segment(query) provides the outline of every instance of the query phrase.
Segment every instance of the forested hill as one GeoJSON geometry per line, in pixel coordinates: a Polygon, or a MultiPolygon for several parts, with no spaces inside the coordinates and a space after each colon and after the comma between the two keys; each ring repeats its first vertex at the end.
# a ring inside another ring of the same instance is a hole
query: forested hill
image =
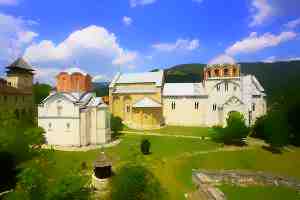
{"type": "MultiPolygon", "coordinates": [[[[265,89],[269,100],[274,101],[274,98],[278,100],[278,98],[289,95],[290,96],[294,93],[300,93],[300,61],[288,61],[290,62],[285,62],[265,63],[261,62],[251,63],[241,63],[241,70],[243,74],[252,74],[256,76],[265,89]]],[[[205,64],[200,64],[197,63],[193,64],[187,64],[177,65],[166,70],[166,82],[198,82],[202,81],[203,73],[203,67],[205,67],[205,64]]]]}

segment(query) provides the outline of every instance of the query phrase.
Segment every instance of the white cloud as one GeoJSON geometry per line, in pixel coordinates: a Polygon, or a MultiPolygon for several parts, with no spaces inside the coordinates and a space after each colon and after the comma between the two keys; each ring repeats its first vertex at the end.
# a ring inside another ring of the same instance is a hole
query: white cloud
{"type": "Polygon", "coordinates": [[[124,16],[122,20],[124,24],[128,26],[131,25],[133,21],[132,18],[128,17],[129,16],[124,16]]]}
{"type": "Polygon", "coordinates": [[[155,0],[130,0],[130,6],[132,7],[143,6],[155,3],[157,1],[155,0]]]}
{"type": "Polygon", "coordinates": [[[1,26],[0,33],[0,60],[10,61],[18,56],[20,56],[23,49],[27,44],[31,43],[34,38],[38,36],[38,34],[31,30],[30,30],[32,25],[36,24],[37,23],[31,20],[26,20],[20,17],[15,17],[11,15],[7,15],[2,13],[0,13],[0,28],[1,26]]]}
{"type": "Polygon", "coordinates": [[[209,61],[208,65],[209,64],[235,64],[235,62],[234,58],[230,56],[225,54],[222,54],[218,56],[209,61]]]}
{"type": "Polygon", "coordinates": [[[105,81],[105,82],[109,80],[109,78],[107,76],[103,75],[97,75],[93,76],[93,77],[92,81],[95,82],[105,81]]]}
{"type": "Polygon", "coordinates": [[[292,29],[300,25],[300,18],[290,21],[286,24],[285,25],[286,27],[292,29]]]}
{"type": "Polygon", "coordinates": [[[0,0],[0,5],[17,5],[18,3],[18,1],[16,0],[0,0]]]}
{"type": "Polygon", "coordinates": [[[252,27],[256,26],[261,25],[268,19],[269,19],[269,17],[273,15],[273,9],[271,5],[272,4],[269,4],[268,0],[252,0],[251,6],[252,14],[253,14],[251,18],[252,18],[250,23],[249,26],[252,27]]]}
{"type": "Polygon", "coordinates": [[[159,51],[171,52],[173,51],[180,50],[187,51],[191,51],[199,48],[199,40],[197,39],[192,40],[184,39],[176,39],[178,40],[174,43],[160,43],[152,45],[153,48],[159,51]]]}
{"type": "Polygon", "coordinates": [[[55,76],[62,70],[58,68],[52,68],[38,67],[34,67],[35,71],[35,80],[39,82],[45,82],[53,84],[55,83],[55,76]]]}
{"type": "Polygon", "coordinates": [[[226,49],[226,54],[230,55],[234,55],[242,53],[248,53],[255,52],[261,50],[265,48],[272,47],[276,46],[282,43],[293,39],[298,35],[294,32],[283,32],[278,35],[275,35],[270,33],[266,33],[260,36],[255,32],[253,32],[246,38],[242,39],[242,40],[235,43],[233,45],[226,49]]]}
{"type": "Polygon", "coordinates": [[[300,57],[294,57],[282,58],[278,58],[275,56],[271,56],[269,57],[264,60],[263,61],[263,62],[268,63],[272,63],[282,61],[299,61],[300,59],[300,57]]]}
{"type": "Polygon", "coordinates": [[[83,29],[75,31],[68,36],[62,43],[56,44],[50,40],[44,40],[39,43],[35,43],[30,46],[25,50],[24,57],[30,61],[35,63],[52,62],[57,62],[68,63],[76,61],[79,59],[81,63],[82,62],[92,60],[94,61],[94,63],[106,65],[123,65],[132,64],[137,57],[137,53],[123,49],[117,41],[117,39],[115,35],[104,28],[98,26],[92,25],[83,29]]]}

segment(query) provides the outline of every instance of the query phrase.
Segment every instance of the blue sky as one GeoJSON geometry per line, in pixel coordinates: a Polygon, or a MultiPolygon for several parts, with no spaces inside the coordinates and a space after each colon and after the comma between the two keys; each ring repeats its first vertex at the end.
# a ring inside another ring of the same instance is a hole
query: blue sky
{"type": "MultiPolygon", "coordinates": [[[[146,71],[155,68],[166,68],[177,64],[190,63],[250,62],[255,61],[273,62],[279,60],[285,60],[300,59],[300,15],[297,11],[300,7],[300,0],[139,0],[81,0],[65,1],[53,0],[49,1],[33,0],[0,0],[0,65],[4,66],[19,56],[24,56],[37,70],[37,80],[46,82],[53,81],[55,74],[62,70],[77,67],[95,76],[97,80],[109,79],[120,69],[124,72],[133,72],[146,71]]],[[[2,66],[1,70],[2,74],[4,70],[2,66]]]]}

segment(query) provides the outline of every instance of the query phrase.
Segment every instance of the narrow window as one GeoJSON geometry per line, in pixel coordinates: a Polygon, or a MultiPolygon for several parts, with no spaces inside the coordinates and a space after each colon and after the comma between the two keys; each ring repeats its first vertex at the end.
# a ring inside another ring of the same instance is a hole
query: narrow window
{"type": "Polygon", "coordinates": [[[195,102],[195,109],[198,110],[199,108],[199,102],[195,102]]]}
{"type": "Polygon", "coordinates": [[[255,103],[252,103],[252,111],[255,111],[256,107],[255,103]]]}
{"type": "Polygon", "coordinates": [[[48,126],[49,129],[53,128],[52,127],[52,123],[49,123],[48,126]]]}
{"type": "Polygon", "coordinates": [[[61,116],[62,111],[62,107],[60,106],[58,106],[57,109],[57,115],[60,116],[61,116]]]}
{"type": "Polygon", "coordinates": [[[175,110],[176,106],[175,102],[172,102],[171,105],[172,110],[175,110]]]}
{"type": "Polygon", "coordinates": [[[216,111],[217,109],[217,105],[215,104],[213,104],[213,111],[216,111]]]}
{"type": "Polygon", "coordinates": [[[220,91],[220,84],[218,84],[217,87],[217,91],[220,91]]]}
{"type": "Polygon", "coordinates": [[[237,86],[234,86],[233,90],[234,89],[235,92],[237,90],[237,86]]]}
{"type": "Polygon", "coordinates": [[[67,123],[66,126],[68,130],[70,127],[70,123],[67,123]]]}
{"type": "Polygon", "coordinates": [[[225,91],[228,91],[228,82],[226,82],[225,85],[225,91]]]}
{"type": "Polygon", "coordinates": [[[224,68],[224,76],[228,76],[229,74],[227,67],[225,70],[224,68]]]}
{"type": "Polygon", "coordinates": [[[126,107],[126,112],[130,112],[130,106],[128,104],[126,107]]]}

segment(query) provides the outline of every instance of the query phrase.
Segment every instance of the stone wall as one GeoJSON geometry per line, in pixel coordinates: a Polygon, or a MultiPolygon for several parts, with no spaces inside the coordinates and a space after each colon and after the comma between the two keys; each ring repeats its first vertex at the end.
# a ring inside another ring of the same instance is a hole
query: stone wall
{"type": "MultiPolygon", "coordinates": [[[[294,189],[300,192],[300,181],[294,178],[290,177],[286,177],[272,174],[264,172],[254,172],[239,170],[224,170],[218,171],[201,170],[193,172],[193,180],[198,187],[200,191],[205,191],[209,196],[211,192],[207,189],[212,187],[216,190],[215,186],[222,184],[231,184],[239,186],[259,185],[264,186],[280,186],[289,187],[294,189]]],[[[215,198],[207,198],[208,200],[213,199],[217,199],[215,198]]],[[[220,200],[223,198],[219,198],[220,200]]]]}

